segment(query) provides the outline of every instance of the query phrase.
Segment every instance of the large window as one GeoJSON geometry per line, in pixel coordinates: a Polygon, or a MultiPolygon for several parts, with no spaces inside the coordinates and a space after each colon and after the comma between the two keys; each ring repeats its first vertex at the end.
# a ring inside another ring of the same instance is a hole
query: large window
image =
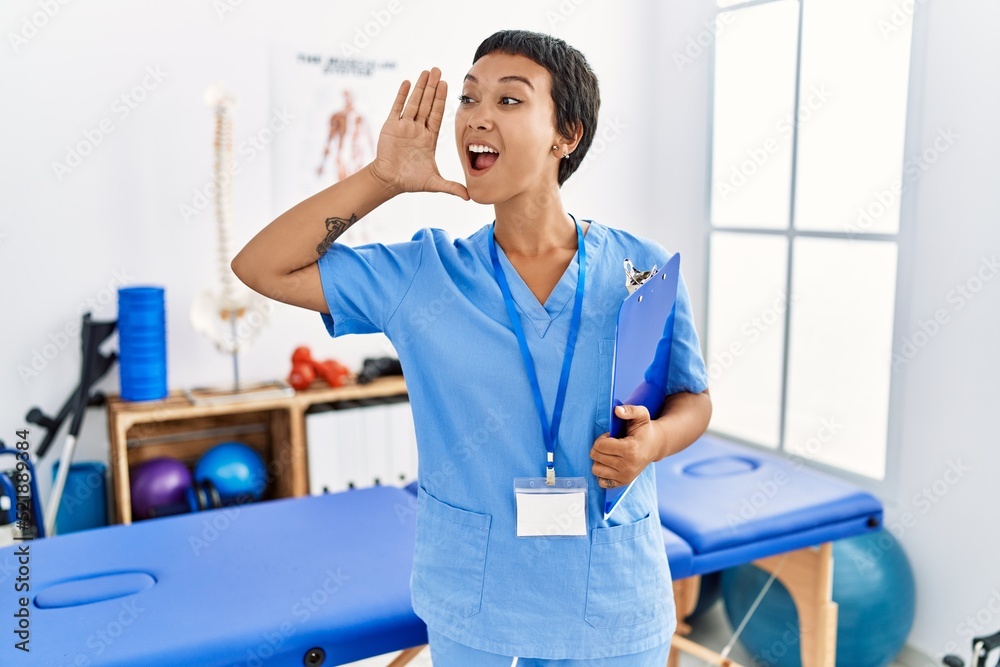
{"type": "Polygon", "coordinates": [[[714,404],[713,433],[806,458],[819,464],[875,480],[885,479],[897,273],[911,33],[911,22],[898,0],[759,0],[743,3],[719,0],[714,60],[709,265],[706,349],[714,404]]]}

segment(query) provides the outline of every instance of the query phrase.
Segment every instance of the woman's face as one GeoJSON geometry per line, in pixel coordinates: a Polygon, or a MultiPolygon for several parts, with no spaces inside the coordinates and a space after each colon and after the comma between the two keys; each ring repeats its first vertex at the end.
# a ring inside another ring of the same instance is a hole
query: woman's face
{"type": "Polygon", "coordinates": [[[526,57],[495,52],[478,59],[464,79],[455,124],[457,146],[466,176],[466,183],[471,199],[481,204],[497,204],[531,190],[548,192],[557,185],[559,161],[565,141],[555,129],[555,109],[551,94],[551,76],[545,68],[526,57]],[[552,151],[553,144],[559,144],[559,151],[552,151]]]}

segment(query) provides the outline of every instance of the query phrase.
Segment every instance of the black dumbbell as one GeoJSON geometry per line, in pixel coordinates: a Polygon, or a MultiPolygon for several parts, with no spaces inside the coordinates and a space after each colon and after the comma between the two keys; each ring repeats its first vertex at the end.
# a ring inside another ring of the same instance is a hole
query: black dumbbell
{"type": "Polygon", "coordinates": [[[150,516],[155,518],[192,512],[196,512],[223,507],[223,503],[220,494],[210,479],[195,481],[192,486],[187,489],[185,502],[168,505],[154,507],[150,509],[150,516]]]}

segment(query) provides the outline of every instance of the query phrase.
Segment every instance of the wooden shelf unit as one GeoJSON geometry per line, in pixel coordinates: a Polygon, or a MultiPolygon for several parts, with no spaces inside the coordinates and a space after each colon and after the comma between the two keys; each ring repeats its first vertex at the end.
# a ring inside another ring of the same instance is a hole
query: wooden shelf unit
{"type": "Polygon", "coordinates": [[[172,392],[166,399],[141,402],[125,402],[118,396],[109,397],[107,405],[110,479],[115,501],[115,522],[125,524],[132,523],[129,467],[160,456],[170,456],[193,466],[204,452],[216,444],[226,440],[237,440],[252,447],[260,453],[267,467],[268,484],[264,499],[304,496],[308,494],[308,464],[305,417],[309,413],[404,401],[408,399],[403,377],[387,377],[366,384],[331,388],[317,382],[310,388],[290,396],[219,405],[194,405],[179,391],[172,392]]]}

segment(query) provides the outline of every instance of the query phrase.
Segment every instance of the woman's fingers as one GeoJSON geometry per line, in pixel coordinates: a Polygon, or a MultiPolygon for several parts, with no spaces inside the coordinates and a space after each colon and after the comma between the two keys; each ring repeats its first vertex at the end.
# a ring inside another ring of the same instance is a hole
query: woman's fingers
{"type": "Polygon", "coordinates": [[[595,462],[592,467],[592,472],[595,476],[604,478],[609,477],[613,478],[618,476],[620,472],[617,468],[601,463],[597,463],[595,462]]]}
{"type": "Polygon", "coordinates": [[[623,453],[623,439],[612,438],[607,433],[596,439],[592,446],[591,453],[591,458],[601,455],[616,459],[622,457],[623,453]]]}
{"type": "Polygon", "coordinates": [[[610,488],[606,483],[607,480],[613,480],[619,486],[624,486],[630,480],[626,480],[623,474],[619,471],[613,468],[599,464],[595,464],[592,469],[593,474],[597,477],[601,486],[605,488],[610,488]]]}
{"type": "Polygon", "coordinates": [[[619,418],[633,422],[637,422],[637,425],[646,422],[650,421],[651,418],[648,410],[645,406],[637,405],[624,404],[616,407],[616,414],[619,418]]]}
{"type": "Polygon", "coordinates": [[[470,196],[468,193],[466,186],[456,182],[450,181],[446,181],[448,188],[444,192],[457,196],[466,201],[470,200],[470,196]]]}
{"type": "Polygon", "coordinates": [[[417,116],[421,101],[430,75],[428,71],[424,69],[418,77],[416,84],[401,117],[413,121],[417,116]]]}
{"type": "Polygon", "coordinates": [[[435,134],[439,131],[447,93],[447,84],[441,80],[441,70],[434,66],[430,71],[426,70],[422,71],[407,102],[406,97],[409,90],[409,81],[404,81],[401,85],[389,115],[389,120],[408,119],[427,125],[435,134]]]}
{"type": "Polygon", "coordinates": [[[435,135],[439,133],[442,122],[447,95],[447,83],[442,80],[438,85],[433,99],[433,103],[428,116],[427,122],[427,126],[435,135]]]}
{"type": "Polygon", "coordinates": [[[431,110],[439,83],[441,79],[441,72],[438,68],[433,67],[430,72],[427,84],[422,92],[419,109],[415,120],[421,123],[425,123],[431,110]]]}
{"type": "Polygon", "coordinates": [[[409,80],[404,80],[401,84],[394,101],[387,120],[390,121],[394,121],[399,120],[403,110],[410,84],[409,80]]]}
{"type": "Polygon", "coordinates": [[[613,488],[617,486],[623,486],[630,482],[635,477],[627,472],[635,467],[629,458],[622,455],[626,452],[622,450],[623,440],[612,438],[606,434],[596,439],[589,456],[594,462],[592,466],[592,473],[597,477],[602,488],[613,488]],[[608,485],[606,480],[611,480],[614,484],[608,485]]]}
{"type": "Polygon", "coordinates": [[[620,454],[602,451],[596,446],[591,449],[590,456],[591,459],[596,462],[613,467],[617,466],[622,462],[623,458],[620,454]]]}
{"type": "Polygon", "coordinates": [[[441,128],[441,120],[444,116],[444,107],[448,92],[448,84],[441,80],[441,71],[436,67],[421,72],[408,102],[405,95],[409,92],[410,81],[404,81],[396,94],[396,98],[389,113],[389,120],[398,120],[402,118],[426,124],[429,129],[436,134],[441,128]]]}
{"type": "Polygon", "coordinates": [[[440,192],[450,194],[466,200],[471,199],[464,184],[442,178],[435,163],[435,148],[442,120],[448,86],[441,79],[441,70],[435,67],[421,72],[411,90],[410,81],[405,81],[400,85],[385,125],[379,138],[376,161],[381,173],[392,175],[393,182],[404,192],[440,192]]]}
{"type": "Polygon", "coordinates": [[[453,181],[446,180],[438,176],[432,179],[428,184],[427,190],[433,192],[441,192],[451,194],[459,197],[467,201],[470,199],[467,189],[464,185],[453,181]]]}

